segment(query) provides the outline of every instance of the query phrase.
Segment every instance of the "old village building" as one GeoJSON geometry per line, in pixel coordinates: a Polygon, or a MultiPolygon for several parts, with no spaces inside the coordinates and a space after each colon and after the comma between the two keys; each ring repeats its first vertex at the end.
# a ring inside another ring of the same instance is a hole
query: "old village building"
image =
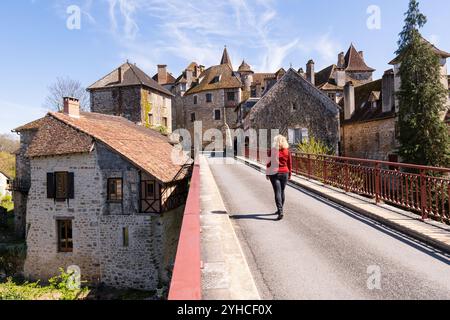
{"type": "Polygon", "coordinates": [[[78,100],[65,97],[63,113],[50,113],[45,117],[15,130],[21,137],[21,146],[17,158],[17,176],[20,186],[14,192],[19,227],[26,231],[27,253],[24,272],[27,278],[44,280],[59,273],[59,269],[74,265],[80,267],[82,280],[86,280],[93,284],[101,283],[113,287],[152,290],[167,283],[174,259],[183,212],[182,207],[186,197],[190,160],[181,156],[178,163],[172,161],[173,148],[166,137],[156,131],[142,127],[122,117],[93,113],[80,113],[78,100]]]}
{"type": "MultiPolygon", "coordinates": [[[[278,129],[282,135],[289,136],[289,141],[293,148],[297,144],[308,139],[313,136],[323,142],[332,150],[337,153],[339,145],[339,119],[340,107],[325,94],[319,90],[302,76],[292,69],[289,69],[285,75],[278,81],[274,85],[262,98],[258,100],[250,110],[244,120],[243,125],[244,132],[250,129],[278,129]]],[[[269,146],[271,137],[269,135],[267,142],[269,146]]]]}
{"type": "MultiPolygon", "coordinates": [[[[401,88],[401,80],[398,74],[401,62],[400,55],[389,63],[395,67],[385,72],[382,79],[361,84],[353,81],[347,82],[344,89],[344,97],[339,102],[343,110],[341,121],[341,139],[342,145],[340,153],[344,156],[396,162],[400,160],[397,155],[398,145],[397,137],[399,133],[397,124],[398,100],[395,95],[401,88]]],[[[447,60],[450,54],[437,48],[423,38],[440,58],[441,64],[442,84],[449,91],[449,85],[447,67],[447,60]]],[[[450,116],[448,111],[442,113],[442,120],[448,122],[450,116]]],[[[446,106],[450,107],[450,97],[446,106]]]]}
{"type": "MultiPolygon", "coordinates": [[[[122,65],[101,79],[96,82],[87,89],[90,93],[91,111],[93,112],[111,115],[122,116],[129,120],[150,128],[159,128],[169,133],[172,132],[172,100],[173,94],[168,90],[150,77],[135,65],[128,62],[122,65]]],[[[164,79],[161,77],[161,82],[165,85],[171,81],[169,75],[166,75],[164,79]]]]}

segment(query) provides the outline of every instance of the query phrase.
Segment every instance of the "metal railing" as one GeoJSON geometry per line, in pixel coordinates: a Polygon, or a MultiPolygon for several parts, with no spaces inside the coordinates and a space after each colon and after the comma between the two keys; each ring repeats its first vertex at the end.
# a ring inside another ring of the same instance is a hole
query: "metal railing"
{"type": "Polygon", "coordinates": [[[10,191],[15,191],[24,193],[28,193],[30,189],[31,185],[29,181],[30,180],[18,179],[13,179],[15,180],[10,180],[10,182],[7,188],[10,191]]]}
{"type": "MultiPolygon", "coordinates": [[[[385,202],[421,215],[422,219],[431,219],[445,223],[450,224],[450,169],[381,161],[331,156],[307,154],[292,152],[293,168],[293,173],[321,182],[327,185],[374,199],[376,203],[385,202]]],[[[247,150],[244,155],[248,158],[266,164],[268,159],[267,152],[247,150]]]]}
{"type": "Polygon", "coordinates": [[[168,300],[201,300],[201,284],[200,239],[200,167],[198,162],[196,162],[193,169],[188,197],[187,199],[181,231],[177,251],[176,259],[169,292],[168,300]]]}

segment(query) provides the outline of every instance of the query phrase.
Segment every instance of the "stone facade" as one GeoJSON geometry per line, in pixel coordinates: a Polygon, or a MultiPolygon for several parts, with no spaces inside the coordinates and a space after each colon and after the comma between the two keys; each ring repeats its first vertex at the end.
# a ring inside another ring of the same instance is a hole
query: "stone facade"
{"type": "Polygon", "coordinates": [[[279,129],[281,134],[288,136],[289,131],[295,129],[303,129],[308,131],[308,137],[313,137],[323,142],[337,153],[340,138],[339,129],[340,124],[339,113],[340,108],[327,96],[316,88],[308,81],[301,76],[294,70],[290,69],[282,79],[267,93],[261,99],[252,109],[245,121],[244,126],[244,130],[253,129],[279,129]]]}
{"type": "Polygon", "coordinates": [[[392,156],[396,153],[396,148],[395,117],[360,123],[355,123],[342,126],[342,153],[347,157],[359,158],[386,161],[392,160],[392,156]]]}
{"type": "Polygon", "coordinates": [[[164,126],[168,132],[172,132],[172,98],[161,94],[153,90],[136,86],[121,87],[97,89],[90,92],[91,110],[93,112],[111,115],[120,115],[133,122],[151,127],[159,127],[164,126]]]}
{"type": "Polygon", "coordinates": [[[161,214],[141,213],[139,202],[141,176],[138,169],[120,156],[101,144],[96,142],[94,151],[88,154],[77,154],[62,156],[31,158],[31,188],[29,193],[27,211],[27,257],[25,265],[25,276],[31,279],[40,279],[45,280],[57,274],[59,268],[66,268],[71,265],[80,266],[82,279],[94,284],[102,283],[114,287],[153,290],[169,281],[169,271],[175,256],[178,235],[180,231],[183,211],[179,209],[161,214]],[[60,171],[74,172],[75,198],[62,202],[47,198],[46,173],[60,171]],[[58,251],[57,221],[61,219],[70,219],[72,223],[73,252],[66,253],[58,251]],[[123,178],[123,201],[119,203],[108,203],[107,198],[107,178],[123,178]],[[128,228],[129,238],[129,245],[124,245],[123,228],[128,228]]]}

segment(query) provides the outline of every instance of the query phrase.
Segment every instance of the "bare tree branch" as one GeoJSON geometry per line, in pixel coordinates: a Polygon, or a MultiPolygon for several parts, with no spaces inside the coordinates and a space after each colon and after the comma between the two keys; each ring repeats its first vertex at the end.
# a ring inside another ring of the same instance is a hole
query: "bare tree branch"
{"type": "Polygon", "coordinates": [[[61,111],[63,108],[63,97],[72,97],[76,98],[80,100],[80,107],[82,111],[90,111],[89,93],[88,93],[79,81],[72,79],[68,77],[58,77],[54,83],[48,87],[48,94],[45,100],[44,107],[54,111],[61,111]]]}

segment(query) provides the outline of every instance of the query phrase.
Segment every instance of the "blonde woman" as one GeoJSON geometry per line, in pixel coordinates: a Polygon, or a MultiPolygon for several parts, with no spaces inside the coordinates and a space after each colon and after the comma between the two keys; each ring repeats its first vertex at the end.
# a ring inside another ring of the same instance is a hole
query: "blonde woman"
{"type": "Polygon", "coordinates": [[[277,208],[278,220],[282,220],[284,216],[285,192],[286,186],[292,175],[292,160],[287,139],[281,135],[277,135],[274,139],[271,151],[269,153],[269,161],[267,164],[267,171],[266,173],[267,179],[271,181],[275,196],[275,201],[277,208]]]}

